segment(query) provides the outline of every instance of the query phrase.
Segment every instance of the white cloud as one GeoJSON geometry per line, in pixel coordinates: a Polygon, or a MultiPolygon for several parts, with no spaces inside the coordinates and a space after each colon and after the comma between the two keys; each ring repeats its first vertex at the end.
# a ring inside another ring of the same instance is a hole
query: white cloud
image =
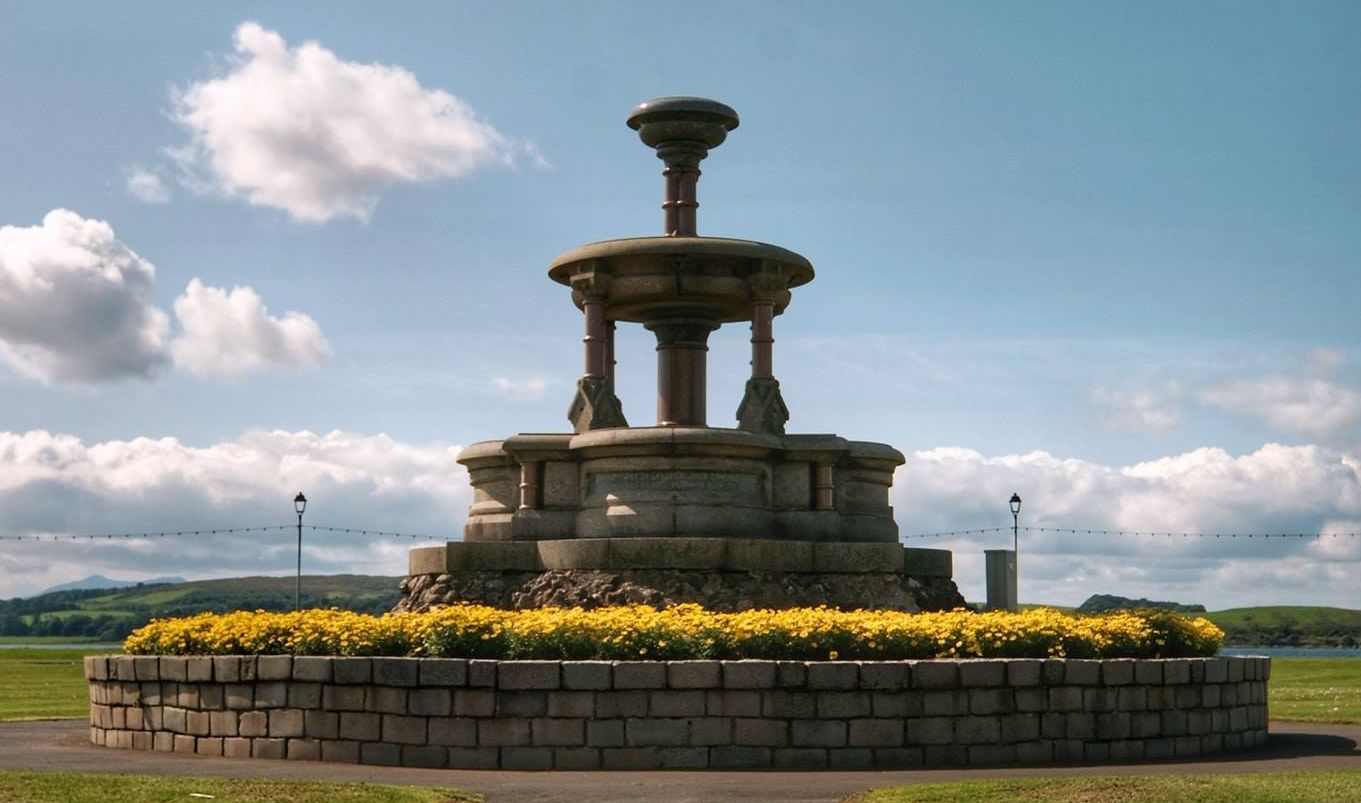
{"type": "Polygon", "coordinates": [[[156,172],[139,165],[135,165],[125,170],[125,188],[128,194],[141,201],[147,203],[156,204],[168,202],[171,197],[170,189],[160,175],[156,172]]]}
{"type": "Polygon", "coordinates": [[[1167,382],[1158,388],[1133,391],[1119,391],[1100,386],[1091,389],[1091,398],[1102,410],[1101,421],[1109,428],[1157,433],[1178,429],[1182,423],[1177,403],[1182,391],[1177,382],[1167,382]]]}
{"type": "Polygon", "coordinates": [[[1232,539],[1228,534],[1356,532],[1351,523],[1361,517],[1361,455],[1319,447],[1267,444],[1254,452],[1237,456],[1209,447],[1128,466],[1113,466],[1037,453],[988,457],[973,450],[946,448],[915,452],[898,472],[892,497],[903,534],[1003,526],[1004,532],[946,539],[910,540],[910,545],[956,549],[956,579],[971,599],[983,597],[982,549],[1010,548],[1010,514],[1005,503],[1014,490],[1023,496],[1021,524],[1049,530],[1021,534],[1022,597],[1027,600],[1074,604],[1096,592],[1200,602],[1213,609],[1242,604],[1334,604],[1353,598],[1360,539],[1232,539]],[[1172,538],[1055,532],[1054,528],[1177,533],[1172,538]],[[1281,566],[1290,566],[1303,578],[1294,585],[1275,583],[1281,566]],[[1182,538],[1184,532],[1224,533],[1222,538],[1182,538]],[[1220,587],[1217,577],[1257,578],[1256,584],[1245,579],[1220,587]]]}
{"type": "Polygon", "coordinates": [[[537,400],[544,397],[548,384],[545,379],[536,377],[519,380],[514,380],[500,376],[492,378],[493,388],[503,397],[512,401],[520,401],[537,400]]]}
{"type": "Polygon", "coordinates": [[[154,377],[167,363],[167,316],[153,304],[151,291],[156,268],[118,240],[111,226],[104,221],[84,218],[70,210],[56,209],[48,213],[38,227],[0,226],[0,357],[21,372],[47,382],[95,382],[154,377]]]}
{"type": "Polygon", "coordinates": [[[344,61],[314,40],[291,48],[279,34],[247,21],[235,29],[235,55],[226,75],[192,84],[176,97],[175,117],[191,134],[190,144],[172,152],[190,172],[208,174],[207,184],[229,196],[243,196],[252,204],[281,209],[300,221],[323,222],[342,215],[367,220],[382,190],[396,184],[460,177],[490,165],[512,165],[519,153],[532,153],[532,147],[510,139],[479,118],[466,103],[446,91],[423,87],[413,74],[400,67],[344,61]]]}
{"type": "Polygon", "coordinates": [[[1243,380],[1227,381],[1209,385],[1200,391],[1199,398],[1205,404],[1256,417],[1281,430],[1326,439],[1353,432],[1361,420],[1361,393],[1325,378],[1316,376],[1296,377],[1282,375],[1243,380]]]}
{"type": "Polygon", "coordinates": [[[321,364],[332,354],[319,326],[310,316],[297,312],[288,312],[281,318],[271,316],[258,294],[251,287],[235,287],[228,291],[206,286],[195,277],[174,304],[175,314],[183,330],[172,345],[176,365],[198,375],[235,376],[267,366],[303,367],[321,364]]]}
{"type": "MultiPolygon", "coordinates": [[[[72,436],[39,431],[0,434],[0,534],[91,533],[281,525],[294,521],[291,497],[301,488],[309,498],[306,523],[345,527],[362,527],[456,537],[471,496],[466,473],[455,461],[457,445],[400,443],[387,436],[336,432],[324,433],[252,430],[238,439],[195,448],[170,438],[85,443],[72,436]]],[[[169,574],[197,577],[292,571],[294,542],[291,531],[142,540],[8,541],[0,552],[0,598],[29,593],[52,584],[98,572],[135,577],[169,574]]],[[[416,542],[350,534],[308,531],[305,535],[305,571],[403,575],[407,550],[416,542]]]]}

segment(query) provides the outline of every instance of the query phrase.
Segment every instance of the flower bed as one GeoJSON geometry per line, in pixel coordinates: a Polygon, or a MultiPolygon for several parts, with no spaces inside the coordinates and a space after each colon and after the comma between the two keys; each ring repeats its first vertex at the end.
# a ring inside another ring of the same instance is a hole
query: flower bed
{"type": "Polygon", "coordinates": [[[945,658],[1176,658],[1214,655],[1222,644],[1223,632],[1208,620],[1150,611],[1081,616],[1054,611],[906,613],[886,611],[840,611],[822,608],[717,613],[689,604],[661,610],[639,605],[590,610],[550,608],[512,611],[469,605],[424,612],[374,616],[331,609],[281,613],[255,611],[157,620],[134,632],[123,645],[129,654],[192,655],[277,654],[583,660],[593,659],[640,660],[709,659],[877,660],[945,658]]]}

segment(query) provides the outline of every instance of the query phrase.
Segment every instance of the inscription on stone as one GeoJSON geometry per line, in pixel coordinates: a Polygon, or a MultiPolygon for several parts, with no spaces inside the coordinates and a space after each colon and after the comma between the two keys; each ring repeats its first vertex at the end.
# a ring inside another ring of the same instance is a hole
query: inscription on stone
{"type": "Polygon", "coordinates": [[[625,500],[640,497],[667,497],[673,494],[688,497],[702,496],[741,499],[759,498],[763,487],[762,478],[756,475],[682,470],[676,471],[603,472],[589,475],[587,486],[589,496],[615,496],[625,500]]]}

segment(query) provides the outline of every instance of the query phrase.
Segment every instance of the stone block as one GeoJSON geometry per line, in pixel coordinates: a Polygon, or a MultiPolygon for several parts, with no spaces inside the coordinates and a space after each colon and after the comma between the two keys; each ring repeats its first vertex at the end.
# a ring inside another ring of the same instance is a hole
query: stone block
{"type": "Polygon", "coordinates": [[[270,708],[283,707],[287,705],[287,683],[281,682],[255,683],[254,708],[270,708]]]}
{"type": "Polygon", "coordinates": [[[531,743],[537,746],[566,747],[580,747],[585,745],[585,721],[580,719],[560,719],[542,718],[531,720],[531,743]]]}
{"type": "Polygon", "coordinates": [[[251,755],[251,744],[252,740],[248,738],[229,738],[223,738],[222,746],[223,756],[234,758],[249,758],[251,755]]]}
{"type": "Polygon", "coordinates": [[[365,657],[338,657],[330,660],[332,679],[335,684],[366,684],[372,682],[372,659],[365,657]]]}
{"type": "Polygon", "coordinates": [[[1172,659],[1164,662],[1163,667],[1164,683],[1169,685],[1176,684],[1186,684],[1191,682],[1191,659],[1172,659]]]}
{"type": "Polygon", "coordinates": [[[1127,739],[1131,737],[1131,715],[1127,713],[1104,713],[1096,715],[1096,738],[1107,741],[1127,739]]]}
{"type": "Polygon", "coordinates": [[[929,767],[940,766],[963,766],[968,764],[969,759],[967,746],[959,745],[927,745],[923,748],[924,754],[924,764],[929,767]]]}
{"type": "Polygon", "coordinates": [[[1110,743],[1110,756],[1112,761],[1123,762],[1130,762],[1144,760],[1144,743],[1139,740],[1121,740],[1110,743]]]}
{"type": "Polygon", "coordinates": [[[358,741],[376,741],[381,738],[381,715],[372,713],[346,712],[338,713],[338,737],[343,740],[358,741]]]}
{"type": "MultiPolygon", "coordinates": [[[[1101,677],[1102,661],[1090,659],[1072,659],[1067,661],[1064,670],[1064,684],[1075,686],[1093,686],[1101,683],[1101,677]]],[[[1046,662],[1046,669],[1050,663],[1046,662]]]]}
{"type": "Polygon", "coordinates": [[[827,767],[827,749],[819,748],[779,748],[772,751],[772,766],[783,769],[817,769],[827,767]]]}
{"type": "Polygon", "coordinates": [[[998,743],[1001,737],[1000,718],[993,716],[969,716],[958,718],[955,723],[955,737],[957,742],[961,744],[993,744],[998,743]]]}
{"type": "Polygon", "coordinates": [[[720,666],[722,687],[730,689],[765,689],[775,687],[777,678],[777,663],[773,661],[753,660],[740,660],[738,661],[721,661],[720,666]]]}
{"type": "Polygon", "coordinates": [[[595,693],[590,691],[549,691],[547,695],[546,714],[550,717],[579,718],[592,718],[595,714],[595,693]]]}
{"type": "Polygon", "coordinates": [[[323,708],[334,711],[363,711],[365,707],[365,688],[361,686],[340,686],[328,685],[323,687],[323,708]]]}
{"type": "Polygon", "coordinates": [[[1004,688],[970,688],[968,692],[969,708],[970,713],[982,715],[1009,713],[1012,707],[1012,698],[1010,689],[1004,688]]]}
{"type": "Polygon", "coordinates": [[[488,717],[496,714],[496,693],[489,689],[459,689],[454,691],[453,700],[453,712],[455,716],[464,717],[488,717]]]}
{"type": "Polygon", "coordinates": [[[445,545],[434,545],[417,547],[410,549],[408,555],[408,575],[441,574],[447,572],[447,550],[445,545]]]}
{"type": "Polygon", "coordinates": [[[215,736],[236,736],[238,732],[238,715],[236,711],[227,710],[225,711],[214,711],[210,713],[210,735],[215,736]]]}
{"type": "Polygon", "coordinates": [[[653,746],[658,747],[686,745],[688,737],[688,729],[686,719],[646,718],[626,719],[625,728],[626,745],[637,747],[653,746]]]}
{"type": "Polygon", "coordinates": [[[812,720],[793,720],[790,724],[790,744],[795,747],[846,747],[848,736],[848,727],[845,721],[812,720]]]}
{"type": "Polygon", "coordinates": [[[770,747],[781,747],[789,744],[789,723],[783,720],[756,718],[738,718],[733,721],[733,734],[732,743],[741,746],[770,747]]]}
{"type": "Polygon", "coordinates": [[[497,669],[500,663],[499,661],[490,659],[470,659],[468,667],[468,686],[473,687],[495,687],[497,669]]]}
{"type": "MultiPolygon", "coordinates": [[[[199,706],[199,694],[200,684],[194,683],[183,683],[176,686],[175,704],[180,708],[197,709],[199,706]]],[[[118,702],[123,702],[121,690],[118,697],[118,702]]]]}
{"type": "Polygon", "coordinates": [[[1224,683],[1228,682],[1228,659],[1224,658],[1212,658],[1206,660],[1204,664],[1205,678],[1205,683],[1224,683]]]}
{"type": "Polygon", "coordinates": [[[848,724],[848,744],[852,747],[901,747],[905,740],[905,732],[904,723],[899,720],[871,719],[853,719],[848,724]]]}
{"type": "Polygon", "coordinates": [[[1006,665],[1004,661],[997,660],[971,659],[958,662],[959,682],[961,687],[972,689],[997,687],[1005,684],[1006,670],[1006,665]]]}
{"type": "Polygon", "coordinates": [[[1083,760],[1088,763],[1104,763],[1110,761],[1110,749],[1109,744],[1097,742],[1084,743],[1083,752],[1083,760]]]}
{"type": "Polygon", "coordinates": [[[609,690],[612,685],[611,663],[607,661],[563,661],[561,665],[562,688],[570,690],[609,690]]]}
{"type": "Polygon", "coordinates": [[[211,730],[210,723],[210,712],[189,710],[185,715],[186,720],[185,729],[186,733],[197,736],[205,736],[209,735],[211,730]]]}
{"type": "Polygon", "coordinates": [[[689,744],[693,746],[709,746],[729,744],[733,744],[734,730],[733,719],[724,717],[701,717],[688,719],[689,735],[689,744]]]}
{"type": "Polygon", "coordinates": [[[907,663],[902,661],[874,661],[861,663],[859,667],[859,688],[866,690],[895,691],[910,688],[910,676],[907,663]]]}
{"type": "Polygon", "coordinates": [[[401,745],[378,742],[367,742],[360,745],[360,762],[364,764],[391,766],[399,766],[401,762],[401,745]]]}
{"type": "Polygon", "coordinates": [[[578,747],[561,747],[553,749],[553,764],[556,769],[580,770],[593,769],[599,769],[601,765],[600,750],[596,748],[578,747]]]}
{"type": "Polygon", "coordinates": [[[771,749],[763,747],[731,746],[718,746],[710,749],[709,757],[710,761],[709,766],[715,769],[736,769],[769,767],[771,762],[771,749]]]}
{"type": "Polygon", "coordinates": [[[500,764],[502,769],[513,770],[544,770],[552,768],[553,752],[551,748],[539,747],[503,747],[500,751],[500,764]]]}
{"type": "Polygon", "coordinates": [[[124,681],[134,681],[136,680],[133,656],[122,655],[124,656],[110,656],[109,661],[111,678],[115,680],[124,681]]]}
{"type": "Polygon", "coordinates": [[[1005,662],[1006,670],[1006,685],[1013,687],[1030,687],[1042,685],[1043,677],[1043,672],[1045,661],[1041,659],[1010,659],[1005,662]]]}
{"type": "MultiPolygon", "coordinates": [[[[264,711],[246,711],[239,714],[238,722],[238,733],[244,737],[262,737],[267,735],[268,729],[268,714],[264,711]]],[[[170,712],[167,708],[167,717],[170,712]]]]}
{"type": "Polygon", "coordinates": [[[779,661],[775,663],[777,668],[776,686],[785,689],[803,689],[807,686],[808,668],[807,663],[800,661],[779,661]]]}
{"type": "Polygon", "coordinates": [[[212,681],[212,659],[208,657],[186,657],[186,680],[191,683],[206,683],[212,681]]]}
{"type": "Polygon", "coordinates": [[[1160,712],[1162,724],[1161,734],[1168,737],[1186,735],[1188,730],[1187,712],[1179,710],[1169,710],[1160,712]]]}
{"type": "Polygon", "coordinates": [[[287,740],[280,738],[254,738],[252,742],[252,758],[279,759],[285,759],[287,740]]]}
{"type": "Polygon", "coordinates": [[[757,539],[727,539],[723,566],[730,571],[774,571],[805,572],[814,571],[814,544],[810,541],[769,540],[757,539]]]}
{"type": "MultiPolygon", "coordinates": [[[[180,656],[160,656],[159,661],[160,677],[161,681],[180,682],[187,682],[187,658],[180,656]]],[[[116,657],[109,659],[110,676],[111,680],[116,673],[117,663],[116,657]]]]}
{"type": "Polygon", "coordinates": [[[289,738],[286,745],[286,759],[293,760],[321,761],[321,744],[319,740],[304,738],[289,738]]]}
{"type": "Polygon", "coordinates": [[[448,752],[449,757],[447,766],[452,769],[497,769],[499,760],[499,749],[494,747],[478,748],[449,747],[448,752]]]}
{"type": "Polygon", "coordinates": [[[274,709],[269,712],[268,732],[269,737],[286,737],[296,738],[304,736],[303,712],[298,709],[274,709]]]}
{"type": "Polygon", "coordinates": [[[222,710],[225,706],[225,687],[220,684],[199,684],[199,708],[205,710],[222,710]]]}
{"type": "Polygon", "coordinates": [[[706,570],[719,569],[724,565],[727,551],[725,539],[672,537],[654,538],[609,538],[608,569],[685,569],[706,570]]]}
{"type": "Polygon", "coordinates": [[[373,684],[388,686],[408,687],[418,685],[419,675],[419,664],[422,659],[414,658],[378,657],[372,659],[373,684]]]}
{"type": "Polygon", "coordinates": [[[859,683],[859,666],[852,662],[819,661],[807,663],[808,672],[807,687],[811,690],[852,690],[857,688],[859,683]]]}
{"type": "Polygon", "coordinates": [[[870,716],[872,710],[871,697],[870,693],[861,691],[848,691],[844,692],[823,692],[816,695],[816,716],[820,718],[842,718],[865,717],[870,716]]]}
{"type": "Polygon", "coordinates": [[[159,681],[158,657],[154,656],[133,656],[133,672],[135,680],[144,682],[159,681]]]}
{"type": "MultiPolygon", "coordinates": [[[[293,678],[293,666],[294,658],[290,655],[262,655],[257,657],[255,674],[258,681],[286,681],[293,678]]],[[[329,681],[329,677],[315,679],[329,681]]]]}
{"type": "Polygon", "coordinates": [[[1161,661],[1153,660],[1136,660],[1134,664],[1134,682],[1143,685],[1162,685],[1163,681],[1163,666],[1161,661]]]}
{"type": "Polygon", "coordinates": [[[436,658],[426,658],[419,663],[419,684],[423,686],[440,686],[445,687],[462,686],[466,684],[468,663],[466,659],[436,658]]]}
{"type": "Polygon", "coordinates": [[[666,662],[667,684],[671,689],[709,689],[719,687],[721,682],[721,674],[720,663],[715,660],[680,660],[666,662]]]}
{"type": "MultiPolygon", "coordinates": [[[[178,734],[174,736],[173,748],[173,752],[180,753],[194,753],[196,748],[196,737],[189,735],[178,734]]],[[[128,746],[122,742],[127,732],[117,732],[115,735],[119,738],[116,747],[125,748],[128,746]]],[[[259,757],[271,757],[273,756],[264,755],[259,757]]]]}
{"type": "Polygon", "coordinates": [[[1117,699],[1117,708],[1122,711],[1141,711],[1147,709],[1147,688],[1143,686],[1124,686],[1118,688],[1117,699]]]}
{"type": "Polygon", "coordinates": [[[621,747],[619,748],[605,748],[601,750],[602,767],[606,769],[655,769],[657,764],[657,747],[621,747]]]}
{"type": "Polygon", "coordinates": [[[547,692],[539,691],[507,691],[496,693],[496,715],[503,717],[541,717],[546,714],[547,706],[547,692]]]}
{"type": "Polygon", "coordinates": [[[641,690],[629,690],[627,691],[603,692],[597,693],[596,706],[596,716],[603,718],[620,718],[643,717],[647,715],[649,692],[641,690]]]}
{"type": "Polygon", "coordinates": [[[924,762],[924,751],[920,748],[906,748],[877,748],[873,749],[875,766],[887,768],[901,768],[920,767],[924,762]]]}
{"type": "Polygon", "coordinates": [[[735,716],[752,717],[760,715],[761,707],[761,695],[758,691],[747,689],[726,690],[706,692],[706,713],[712,716],[735,716]]]}
{"type": "Polygon", "coordinates": [[[1019,743],[1015,745],[1017,762],[1021,764],[1047,764],[1054,760],[1053,742],[1048,740],[1033,740],[1019,743]]]}
{"type": "Polygon", "coordinates": [[[975,744],[968,747],[968,756],[969,764],[981,766],[987,765],[1016,764],[1017,756],[1016,746],[1011,745],[975,744]]]}
{"type": "Polygon", "coordinates": [[[1079,711],[1065,714],[1065,738],[1072,739],[1091,739],[1095,737],[1096,721],[1097,714],[1085,711],[1079,711]]]}
{"type": "Polygon", "coordinates": [[[771,691],[762,693],[762,715],[767,717],[784,718],[813,718],[816,714],[816,694],[803,692],[771,691]]]}
{"type": "Polygon", "coordinates": [[[900,572],[904,564],[903,547],[896,543],[825,542],[814,544],[813,559],[813,571],[818,572],[849,573],[900,572]]]}
{"type": "Polygon", "coordinates": [[[448,716],[451,712],[451,696],[449,690],[444,688],[432,688],[428,689],[419,689],[411,691],[408,700],[408,710],[410,714],[422,716],[448,716]]]}
{"type": "Polygon", "coordinates": [[[556,689],[561,687],[560,669],[561,661],[529,661],[509,661],[502,663],[498,669],[497,687],[505,690],[556,689]]]}
{"type": "Polygon", "coordinates": [[[428,724],[428,738],[430,743],[435,745],[465,747],[477,747],[477,729],[475,720],[451,718],[431,718],[428,724]]]}
{"type": "Polygon", "coordinates": [[[614,689],[663,689],[666,685],[666,671],[664,663],[650,662],[617,661],[612,664],[613,684],[614,689]]]}
{"type": "Polygon", "coordinates": [[[1244,658],[1235,658],[1231,657],[1226,659],[1228,664],[1228,682],[1232,683],[1236,683],[1244,680],[1245,668],[1248,659],[1244,658]]]}
{"type": "Polygon", "coordinates": [[[873,717],[890,717],[901,718],[922,716],[924,710],[923,699],[924,693],[916,691],[900,691],[898,692],[871,692],[871,712],[873,717]]]}
{"type": "Polygon", "coordinates": [[[543,571],[544,567],[540,559],[538,545],[532,542],[490,541],[474,542],[449,542],[446,547],[446,572],[453,572],[465,570],[514,571],[543,571]]]}
{"type": "Polygon", "coordinates": [[[288,705],[293,708],[318,709],[322,707],[322,683],[302,683],[294,682],[288,684],[288,705]]]}
{"type": "Polygon", "coordinates": [[[649,692],[648,715],[656,717],[690,717],[705,715],[705,692],[696,690],[665,690],[649,692]]]}
{"type": "Polygon", "coordinates": [[[1146,711],[1144,712],[1136,712],[1131,715],[1131,737],[1135,739],[1144,739],[1158,736],[1161,732],[1161,717],[1158,711],[1146,711]]]}
{"type": "Polygon", "coordinates": [[[498,719],[478,720],[478,745],[485,746],[503,747],[508,746],[522,746],[530,744],[531,738],[531,732],[529,720],[523,719],[498,719]]]}
{"type": "Polygon", "coordinates": [[[254,704],[254,688],[252,684],[226,684],[224,688],[224,705],[227,709],[246,710],[253,708],[254,704]]]}
{"type": "Polygon", "coordinates": [[[903,572],[909,576],[916,577],[953,577],[952,554],[951,550],[937,549],[915,548],[902,548],[903,556],[903,572]]]}
{"type": "Polygon", "coordinates": [[[956,662],[948,661],[919,661],[910,663],[910,670],[912,687],[922,689],[953,689],[959,686],[958,666],[956,662]]]}
{"type": "Polygon", "coordinates": [[[339,735],[339,714],[320,710],[305,710],[304,715],[304,736],[313,739],[337,739],[339,735]]]}
{"type": "Polygon", "coordinates": [[[1126,685],[1134,682],[1134,666],[1136,661],[1132,659],[1106,659],[1101,662],[1101,681],[1103,685],[1108,686],[1126,685]]]}
{"type": "Polygon", "coordinates": [[[834,769],[866,769],[873,766],[873,752],[871,748],[848,747],[828,749],[828,767],[834,769]]]}
{"type": "Polygon", "coordinates": [[[83,666],[86,680],[108,680],[108,661],[106,656],[85,656],[83,660],[83,666]]]}
{"type": "Polygon", "coordinates": [[[623,720],[616,719],[602,720],[589,720],[586,724],[586,735],[587,745],[593,747],[621,747],[625,745],[625,729],[623,720]]]}
{"type": "Polygon", "coordinates": [[[1049,690],[1043,686],[1019,688],[1014,691],[1013,698],[1016,711],[1030,713],[1047,711],[1049,704],[1049,690]]]}
{"type": "Polygon", "coordinates": [[[1083,689],[1075,686],[1062,686],[1049,688],[1049,711],[1079,711],[1083,709],[1083,689]]]}
{"type": "Polygon", "coordinates": [[[449,758],[448,747],[427,745],[403,745],[401,749],[401,766],[406,767],[435,768],[443,768],[447,765],[449,758]]]}
{"type": "Polygon", "coordinates": [[[381,727],[382,741],[401,744],[425,744],[427,740],[427,720],[423,717],[418,717],[387,714],[383,714],[381,727]]]}
{"type": "Polygon", "coordinates": [[[1013,744],[1032,741],[1040,739],[1040,716],[1036,714],[1018,714],[1000,718],[1001,730],[1001,739],[1003,743],[1013,744]]]}

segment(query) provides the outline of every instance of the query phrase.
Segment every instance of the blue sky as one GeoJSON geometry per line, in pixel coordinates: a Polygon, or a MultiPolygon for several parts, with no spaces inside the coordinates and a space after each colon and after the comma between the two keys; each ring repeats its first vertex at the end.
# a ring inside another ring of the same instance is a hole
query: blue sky
{"type": "MultiPolygon", "coordinates": [[[[1361,352],[1361,149],[1360,12],[1353,3],[1209,3],[1111,6],[1080,3],[690,3],[682,20],[671,6],[638,3],[236,4],[230,6],[15,4],[0,35],[0,226],[36,230],[54,208],[108,224],[115,242],[155,268],[138,302],[143,326],[167,319],[139,374],[99,370],[99,314],[66,309],[81,326],[0,323],[0,431],[32,445],[37,431],[73,437],[82,456],[42,480],[81,501],[78,521],[59,503],[0,522],[6,532],[58,532],[120,518],[159,528],[167,506],[127,502],[191,489],[202,504],[176,515],[230,520],[267,514],[269,482],[230,494],[237,480],[202,468],[224,450],[252,450],[251,432],[346,433],[369,450],[381,433],[414,454],[523,431],[561,431],[579,365],[579,312],[544,272],[553,255],[585,241],[660,232],[660,164],[622,123],[634,103],[667,93],[712,96],[737,108],[743,124],[704,165],[699,232],[779,243],[811,258],[819,274],[776,322],[776,368],[792,412],[791,429],[886,441],[913,455],[894,493],[903,532],[1004,523],[982,500],[997,477],[1033,489],[1033,515],[1082,526],[1361,528],[1361,352]],[[458,99],[489,151],[457,154],[397,123],[369,127],[377,152],[405,154],[407,179],[335,162],[305,136],[344,116],[384,115],[347,94],[308,93],[300,107],[234,117],[277,93],[233,39],[246,21],[290,55],[310,40],[344,66],[387,65],[411,77],[411,99],[439,90],[458,99]],[[305,199],[279,176],[293,164],[252,139],[262,121],[288,126],[317,183],[305,199]],[[142,449],[139,439],[175,438],[185,465],[123,477],[101,454],[142,449]],[[1221,450],[1209,468],[1146,480],[1137,465],[1165,466],[1201,449],[1221,450]],[[1072,467],[1129,481],[1092,498],[1072,467]],[[251,343],[234,342],[229,307],[259,325],[251,343]],[[933,485],[943,460],[972,467],[950,489],[933,485]],[[232,88],[229,101],[189,100],[200,87],[232,88]],[[362,213],[338,211],[361,185],[362,213]],[[230,152],[250,163],[226,169],[213,158],[230,152]],[[1229,475],[1237,485],[1207,488],[1206,477],[1229,475]]],[[[325,458],[294,441],[267,450],[282,500],[305,476],[362,524],[456,531],[465,501],[453,480],[432,491],[410,465],[386,474],[354,456],[325,458]],[[312,460],[316,476],[289,468],[312,460]]],[[[729,326],[711,340],[710,424],[730,426],[746,373],[746,330],[729,326]]],[[[649,421],[655,371],[649,333],[621,332],[619,392],[632,421],[649,421]]],[[[1334,598],[1361,553],[1299,553],[1292,600],[1334,598]]],[[[1166,596],[1178,593],[1169,573],[1113,578],[1095,568],[1073,581],[1075,544],[1054,544],[1055,594],[1111,583],[1166,596]]],[[[399,552],[351,543],[315,557],[326,568],[400,567],[399,552]]],[[[1,469],[0,492],[37,494],[37,446],[1,469]]],[[[40,582],[18,557],[0,564],[0,596],[40,582]]],[[[0,278],[21,261],[0,244],[0,278]]],[[[1247,559],[1232,582],[1261,583],[1247,559]]],[[[50,578],[80,573],[62,557],[50,578]]],[[[1206,571],[1222,571],[1228,556],[1209,556],[1206,571]]],[[[240,570],[273,570],[268,555],[240,570]]]]}

